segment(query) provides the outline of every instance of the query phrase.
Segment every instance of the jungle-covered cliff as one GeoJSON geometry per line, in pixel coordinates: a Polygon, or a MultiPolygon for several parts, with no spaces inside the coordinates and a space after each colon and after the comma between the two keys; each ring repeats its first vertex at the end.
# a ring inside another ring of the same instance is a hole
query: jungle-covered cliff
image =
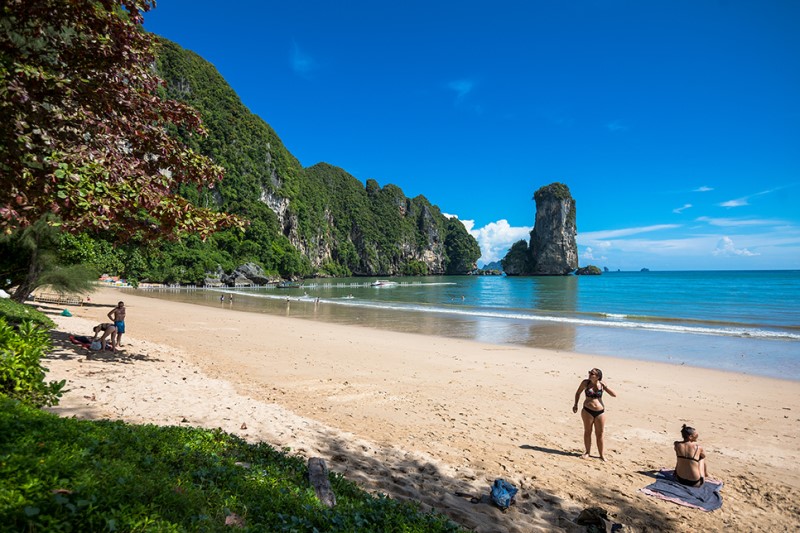
{"type": "Polygon", "coordinates": [[[259,264],[271,277],[463,274],[473,269],[481,253],[477,243],[458,220],[447,218],[423,196],[408,199],[397,185],[380,185],[370,178],[365,185],[342,169],[322,162],[306,169],[285,147],[276,132],[261,118],[251,113],[215,68],[198,55],[162,38],[155,69],[165,81],[164,96],[185,102],[198,110],[208,133],[206,138],[183,137],[190,146],[225,168],[225,177],[213,191],[186,190],[181,192],[195,203],[232,213],[250,221],[244,234],[236,230],[222,230],[204,242],[194,237],[153,247],[142,243],[113,247],[100,234],[68,237],[75,259],[90,263],[101,271],[117,273],[130,279],[185,283],[202,282],[208,272],[230,271],[245,263],[259,264]]]}

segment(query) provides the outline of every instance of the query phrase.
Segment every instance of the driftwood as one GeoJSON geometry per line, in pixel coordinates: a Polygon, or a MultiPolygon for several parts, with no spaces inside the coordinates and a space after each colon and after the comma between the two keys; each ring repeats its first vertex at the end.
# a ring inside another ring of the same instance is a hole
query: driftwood
{"type": "Polygon", "coordinates": [[[328,476],[328,469],[323,459],[318,457],[309,458],[308,465],[308,471],[309,481],[314,489],[319,500],[325,505],[331,508],[336,505],[336,498],[329,481],[328,476]]]}

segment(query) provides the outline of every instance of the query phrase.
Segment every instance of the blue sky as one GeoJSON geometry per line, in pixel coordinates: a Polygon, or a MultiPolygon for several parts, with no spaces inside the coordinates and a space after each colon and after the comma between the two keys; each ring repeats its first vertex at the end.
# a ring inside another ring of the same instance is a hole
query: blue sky
{"type": "Polygon", "coordinates": [[[534,191],[555,181],[567,184],[576,200],[580,264],[628,270],[800,269],[800,2],[792,0],[548,1],[314,1],[218,3],[201,0],[163,0],[145,18],[145,28],[200,54],[220,71],[250,110],[268,122],[305,167],[322,161],[341,167],[363,182],[370,178],[400,186],[409,198],[422,194],[448,214],[457,215],[477,238],[484,253],[479,264],[501,258],[513,242],[528,237],[535,215],[534,191]]]}

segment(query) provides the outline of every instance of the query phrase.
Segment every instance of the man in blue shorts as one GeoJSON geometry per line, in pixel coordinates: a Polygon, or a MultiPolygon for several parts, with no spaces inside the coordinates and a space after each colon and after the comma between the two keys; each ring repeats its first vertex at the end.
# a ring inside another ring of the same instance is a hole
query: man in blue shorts
{"type": "Polygon", "coordinates": [[[123,301],[120,301],[117,306],[108,313],[108,318],[113,321],[116,328],[115,339],[111,342],[117,347],[121,346],[121,339],[122,335],[125,331],[125,323],[126,309],[123,301]]]}

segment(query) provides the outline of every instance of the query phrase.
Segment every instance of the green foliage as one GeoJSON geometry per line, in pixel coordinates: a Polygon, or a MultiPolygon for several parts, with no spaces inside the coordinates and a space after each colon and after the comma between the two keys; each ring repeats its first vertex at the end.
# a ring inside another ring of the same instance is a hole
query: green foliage
{"type": "Polygon", "coordinates": [[[531,271],[531,260],[529,247],[527,241],[523,239],[514,243],[509,251],[501,261],[502,268],[506,273],[515,275],[527,273],[531,271]]]}
{"type": "Polygon", "coordinates": [[[332,510],[320,504],[306,479],[307,469],[302,460],[277,451],[263,443],[252,445],[237,437],[221,432],[185,427],[138,426],[108,421],[91,422],[68,418],[64,419],[0,397],[0,449],[4,450],[0,466],[0,521],[6,529],[18,531],[230,531],[224,520],[232,513],[242,518],[248,531],[405,532],[458,532],[463,530],[442,516],[421,512],[414,503],[401,503],[383,496],[370,496],[338,474],[329,475],[338,503],[332,510]]]}
{"type": "Polygon", "coordinates": [[[60,252],[67,264],[82,264],[94,271],[121,275],[129,279],[189,283],[202,282],[203,269],[230,268],[252,261],[284,276],[393,274],[426,270],[410,264],[432,254],[440,260],[429,264],[429,273],[463,273],[474,260],[470,244],[459,243],[445,250],[448,222],[423,196],[408,200],[397,186],[368,181],[365,187],[345,171],[323,164],[304,170],[268,124],[250,112],[211,64],[174,44],[141,31],[142,14],[154,5],[148,0],[101,0],[86,5],[65,0],[34,0],[4,4],[0,25],[0,135],[0,165],[11,179],[0,191],[0,226],[12,228],[30,226],[43,212],[57,211],[63,228],[76,236],[62,238],[60,252]],[[197,234],[203,239],[187,239],[178,246],[161,246],[156,239],[166,236],[188,237],[197,234]],[[251,224],[243,238],[237,231],[246,218],[251,224]],[[151,67],[153,63],[167,84],[162,86],[151,67]],[[218,242],[203,243],[216,231],[218,242]]]}
{"type": "Polygon", "coordinates": [[[421,261],[410,261],[404,265],[401,272],[402,276],[424,276],[429,274],[429,270],[427,264],[421,261]]]}
{"type": "Polygon", "coordinates": [[[179,188],[182,196],[200,207],[217,209],[250,221],[243,234],[235,229],[222,229],[205,240],[184,237],[180,243],[154,244],[134,234],[127,242],[114,242],[113,233],[96,231],[62,239],[62,254],[72,261],[86,264],[101,272],[120,275],[130,280],[182,283],[201,283],[207,270],[215,271],[218,266],[228,272],[247,261],[261,264],[267,273],[288,277],[337,276],[413,273],[464,273],[470,270],[477,244],[464,230],[453,238],[446,218],[422,196],[409,200],[396,185],[381,187],[372,179],[365,185],[343,170],[323,163],[304,169],[288,151],[274,131],[262,119],[250,113],[215,68],[200,57],[164,39],[158,39],[157,70],[167,83],[159,95],[193,106],[200,113],[209,135],[202,137],[188,134],[186,129],[172,128],[172,133],[193,150],[209,157],[225,169],[225,177],[212,192],[183,184],[179,188]],[[442,260],[440,265],[421,267],[422,259],[432,252],[442,260]],[[449,250],[444,247],[447,239],[452,240],[449,250]],[[284,213],[281,221],[273,209],[284,213]]]}
{"type": "Polygon", "coordinates": [[[47,331],[39,327],[32,321],[23,321],[15,327],[8,323],[4,318],[0,316],[0,397],[5,396],[28,403],[37,407],[57,405],[66,381],[45,383],[46,369],[41,364],[41,359],[51,347],[49,335],[47,331]]]}
{"type": "Polygon", "coordinates": [[[445,240],[445,245],[448,261],[446,268],[447,274],[462,274],[474,270],[477,262],[481,255],[480,249],[476,241],[467,231],[465,226],[457,219],[451,217],[447,224],[447,236],[445,240]]]}
{"type": "Polygon", "coordinates": [[[45,314],[33,307],[28,305],[16,302],[8,298],[4,299],[0,299],[0,318],[4,318],[8,324],[18,325],[26,320],[31,321],[42,328],[49,329],[55,328],[55,323],[45,314]]]}
{"type": "Polygon", "coordinates": [[[588,265],[578,269],[577,268],[576,275],[601,275],[602,273],[601,269],[594,265],[588,265]]]}
{"type": "MultiPolygon", "coordinates": [[[[274,131],[262,120],[248,111],[217,71],[200,57],[160,38],[157,68],[167,82],[166,95],[184,102],[199,110],[209,135],[202,139],[189,139],[200,152],[211,157],[227,170],[214,199],[220,209],[240,215],[251,222],[241,242],[228,241],[230,257],[236,265],[253,260],[284,276],[397,274],[403,272],[424,270],[417,267],[408,268],[408,262],[417,261],[428,248],[444,256],[443,244],[447,236],[447,220],[423,197],[408,199],[398,187],[390,185],[381,188],[375,180],[368,180],[366,186],[343,170],[324,163],[304,169],[283,145],[274,131]],[[283,227],[266,202],[285,210],[283,227]],[[331,258],[314,269],[310,259],[324,257],[329,250],[331,258]]],[[[454,272],[459,265],[475,262],[459,257],[460,246],[449,259],[454,272]]]]}
{"type": "Polygon", "coordinates": [[[23,302],[31,292],[42,286],[48,286],[60,293],[84,293],[93,291],[92,282],[97,279],[97,273],[88,266],[81,264],[66,264],[59,253],[59,240],[62,233],[57,229],[58,219],[51,215],[45,215],[34,223],[24,228],[18,229],[6,235],[0,235],[0,279],[10,287],[15,287],[12,297],[19,302],[23,302]]]}
{"type": "Polygon", "coordinates": [[[65,0],[27,0],[2,3],[0,22],[0,162],[5,182],[0,191],[0,226],[5,232],[29,226],[48,212],[57,213],[65,230],[79,232],[89,228],[112,231],[120,241],[138,237],[193,233],[205,236],[222,227],[242,224],[231,215],[195,206],[176,193],[183,185],[205,190],[220,179],[223,170],[179,140],[172,132],[179,129],[186,135],[205,133],[195,111],[177,101],[157,97],[161,83],[152,70],[154,58],[153,36],[141,30],[142,14],[155,5],[153,0],[94,0],[88,3],[65,0]]]}
{"type": "Polygon", "coordinates": [[[533,199],[537,202],[545,199],[552,198],[560,200],[568,200],[572,199],[571,193],[567,185],[559,182],[555,182],[538,189],[534,194],[533,199]]]}

